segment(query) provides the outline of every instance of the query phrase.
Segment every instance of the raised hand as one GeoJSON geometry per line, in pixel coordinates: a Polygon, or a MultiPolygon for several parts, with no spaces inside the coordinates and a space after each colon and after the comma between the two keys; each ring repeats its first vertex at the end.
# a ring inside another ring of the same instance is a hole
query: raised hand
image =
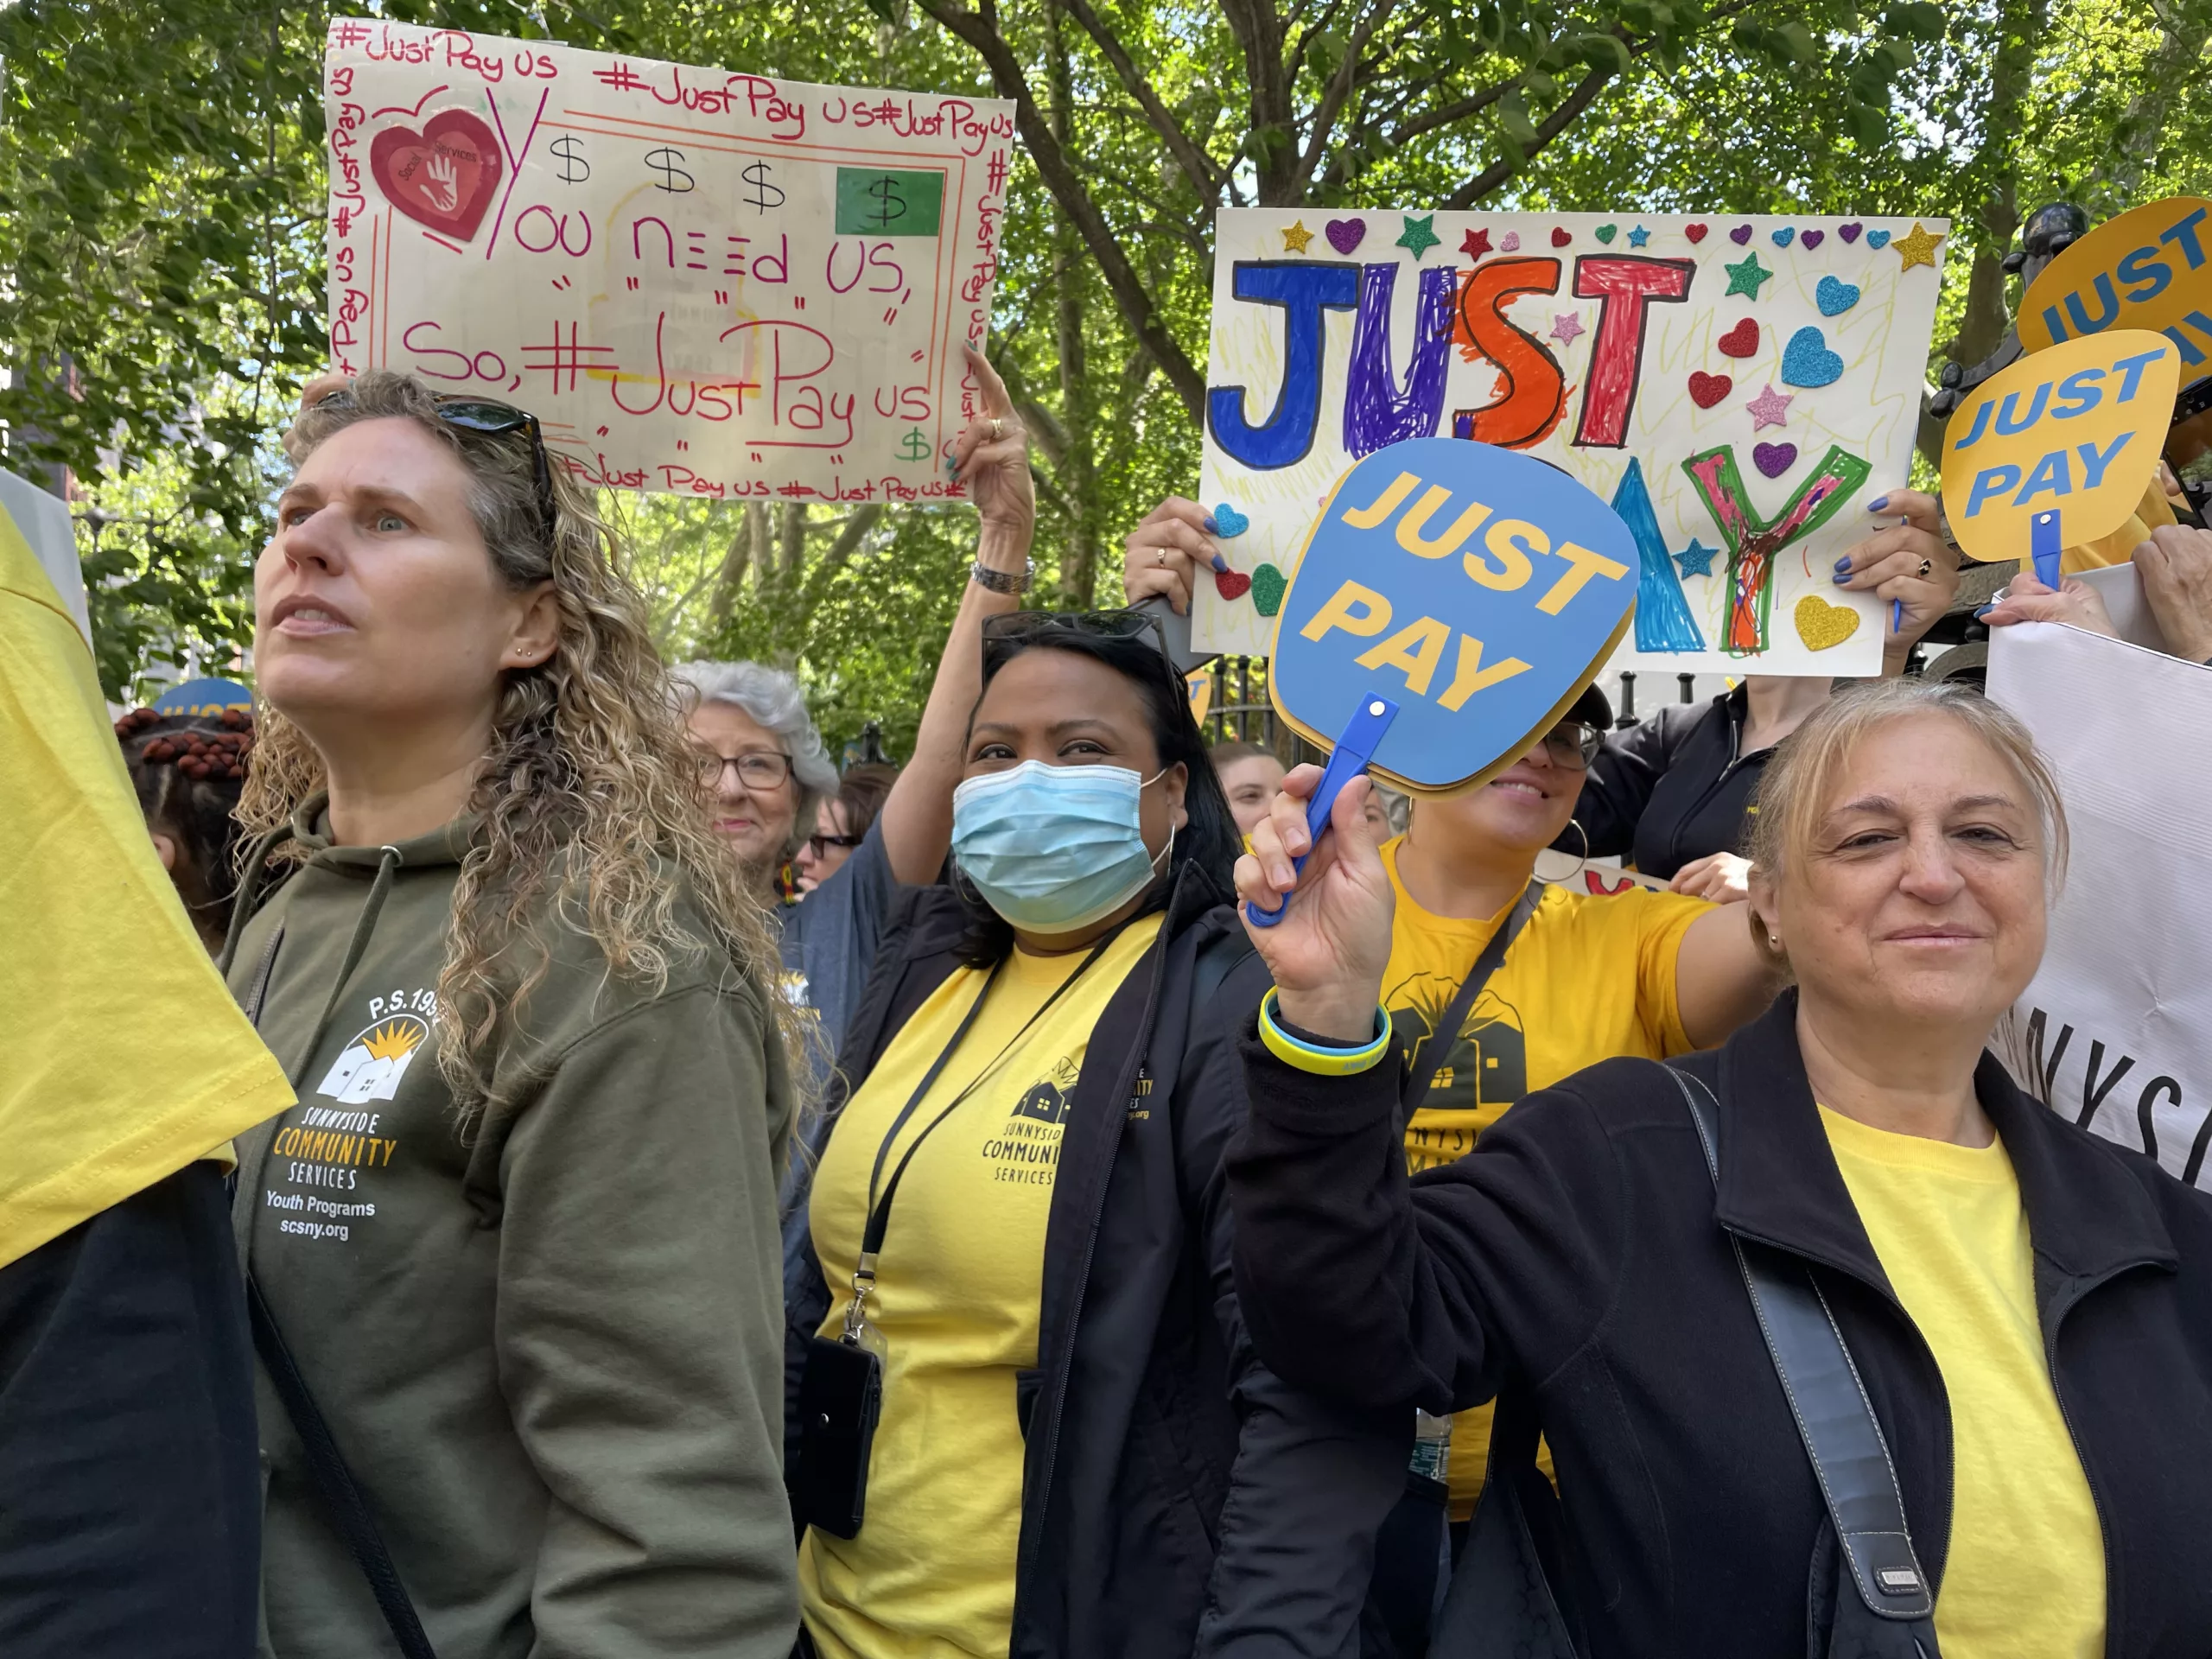
{"type": "Polygon", "coordinates": [[[2172,655],[2201,664],[2212,658],[2212,532],[2179,525],[2165,525],[2152,531],[2150,540],[2136,547],[2132,556],[2148,605],[2158,622],[2172,655]]]}
{"type": "Polygon", "coordinates": [[[1382,981],[1389,959],[1395,899],[1365,810],[1373,783],[1363,775],[1346,785],[1332,804],[1330,830],[1316,848],[1306,823],[1306,805],[1323,773],[1320,767],[1306,764],[1290,772],[1266,817],[1252,830],[1252,851],[1237,861],[1235,877],[1239,899],[1271,911],[1288,895],[1287,911],[1272,927],[1245,925],[1274,980],[1281,1018],[1331,1041],[1357,1046],[1372,1039],[1382,981]],[[1311,851],[1302,874],[1293,873],[1292,860],[1311,851]]]}
{"type": "Polygon", "coordinates": [[[963,344],[968,367],[981,390],[982,411],[956,438],[948,463],[948,473],[965,487],[991,537],[1014,546],[1016,559],[1026,559],[1035,524],[1034,486],[1028,461],[1026,429],[1014,414],[1012,400],[1003,381],[980,350],[963,344]]]}
{"type": "Polygon", "coordinates": [[[1211,518],[1198,503],[1179,497],[1170,497],[1160,504],[1125,539],[1124,588],[1127,602],[1133,606],[1153,595],[1166,596],[1177,614],[1188,613],[1193,586],[1199,569],[1212,569],[1220,550],[1213,538],[1211,518]]]}
{"type": "Polygon", "coordinates": [[[1747,899],[1750,862],[1738,855],[1719,851],[1681,866],[1669,883],[1670,890],[1722,904],[1742,902],[1747,899]]]}
{"type": "Polygon", "coordinates": [[[2027,621],[2049,621],[2066,624],[2089,632],[2117,638],[2117,631],[2098,592],[2071,576],[2064,579],[2057,589],[2048,587],[2024,568],[2008,584],[2004,595],[1976,613],[1993,628],[2027,621]]]}
{"type": "Polygon", "coordinates": [[[1874,593],[1883,601],[1885,652],[1900,669],[1906,653],[1950,607],[1959,588],[1959,555],[1941,537],[1940,504],[1933,495],[1898,489],[1882,498],[1872,510],[1903,519],[1900,524],[1875,529],[1838,561],[1834,581],[1847,590],[1874,593]],[[1903,626],[1891,630],[1891,601],[1903,601],[1903,626]]]}
{"type": "Polygon", "coordinates": [[[426,173],[429,187],[435,194],[431,204],[438,212],[451,213],[458,201],[457,171],[452,158],[442,154],[434,154],[427,164],[426,173]]]}

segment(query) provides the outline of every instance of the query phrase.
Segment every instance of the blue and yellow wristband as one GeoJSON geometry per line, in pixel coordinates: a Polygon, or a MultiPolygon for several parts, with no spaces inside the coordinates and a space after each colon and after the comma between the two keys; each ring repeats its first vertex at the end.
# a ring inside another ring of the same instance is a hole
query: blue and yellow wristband
{"type": "Polygon", "coordinates": [[[1349,1076],[1363,1072],[1379,1063],[1389,1051],[1392,1037],[1392,1023],[1388,1011],[1378,1004],[1376,1011],[1377,1035],[1365,1046],[1356,1048],[1326,1046],[1305,1041],[1284,1030],[1276,1019],[1276,990],[1271,987],[1263,998],[1258,1013],[1258,1032],[1262,1043],[1279,1059],[1298,1070],[1320,1076],[1349,1076]]]}

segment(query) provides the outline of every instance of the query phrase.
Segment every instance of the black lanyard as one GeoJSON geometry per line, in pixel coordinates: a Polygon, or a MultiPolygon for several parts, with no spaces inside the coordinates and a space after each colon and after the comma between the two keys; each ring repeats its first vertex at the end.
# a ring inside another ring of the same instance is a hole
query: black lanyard
{"type": "Polygon", "coordinates": [[[996,963],[949,1043],[937,1057],[893,1121],[878,1150],[870,1180],[870,1205],[861,1250],[862,1266],[870,1269],[884,1240],[895,1195],[903,1175],[923,1142],[992,1074],[1067,990],[1072,988],[1118,938],[1123,928],[1117,927],[1097,942],[1077,969],[1040,1005],[998,1053],[925,1126],[905,1151],[880,1198],[874,1195],[889,1149],[967,1037],[981,1013],[1004,963],[996,963]]]}

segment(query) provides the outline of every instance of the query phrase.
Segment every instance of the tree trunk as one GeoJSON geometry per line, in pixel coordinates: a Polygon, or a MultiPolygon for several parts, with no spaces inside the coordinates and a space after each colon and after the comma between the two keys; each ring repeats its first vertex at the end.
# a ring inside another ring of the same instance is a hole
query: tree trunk
{"type": "MultiPolygon", "coordinates": [[[[1084,328],[1086,256],[1078,230],[1056,202],[1053,210],[1053,275],[1060,401],[1059,423],[1065,439],[1058,461],[1059,481],[1068,504],[1068,526],[1060,556],[1060,587],[1067,606],[1085,610],[1095,606],[1100,537],[1094,432],[1088,382],[1084,328]]],[[[1047,73],[1052,100],[1051,123],[1054,138],[1065,149],[1073,146],[1072,84],[1059,4],[1046,0],[1047,73]]]]}

